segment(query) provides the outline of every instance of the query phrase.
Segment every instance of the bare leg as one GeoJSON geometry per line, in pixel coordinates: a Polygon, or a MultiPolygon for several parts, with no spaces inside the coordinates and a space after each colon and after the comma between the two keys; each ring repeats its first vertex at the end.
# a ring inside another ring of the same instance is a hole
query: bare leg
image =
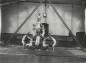
{"type": "Polygon", "coordinates": [[[53,46],[52,44],[53,50],[53,52],[56,44],[56,39],[51,36],[51,38],[53,41],[53,46]]]}
{"type": "Polygon", "coordinates": [[[35,45],[39,45],[40,41],[40,36],[38,36],[36,37],[36,41],[35,45]]]}

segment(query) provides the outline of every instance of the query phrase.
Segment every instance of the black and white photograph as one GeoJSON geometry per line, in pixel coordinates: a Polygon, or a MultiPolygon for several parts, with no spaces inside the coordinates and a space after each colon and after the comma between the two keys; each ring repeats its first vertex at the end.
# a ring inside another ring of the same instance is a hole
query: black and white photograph
{"type": "Polygon", "coordinates": [[[86,0],[0,0],[0,63],[86,63],[86,0]]]}

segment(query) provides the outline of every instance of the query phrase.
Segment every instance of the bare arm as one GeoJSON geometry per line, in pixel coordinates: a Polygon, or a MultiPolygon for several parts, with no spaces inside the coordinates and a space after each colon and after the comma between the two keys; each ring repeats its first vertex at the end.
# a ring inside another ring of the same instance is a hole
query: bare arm
{"type": "Polygon", "coordinates": [[[22,41],[23,43],[26,37],[26,35],[24,35],[22,39],[22,41]]]}
{"type": "Polygon", "coordinates": [[[55,47],[56,43],[56,39],[51,36],[51,38],[53,41],[54,42],[52,46],[55,47]]]}

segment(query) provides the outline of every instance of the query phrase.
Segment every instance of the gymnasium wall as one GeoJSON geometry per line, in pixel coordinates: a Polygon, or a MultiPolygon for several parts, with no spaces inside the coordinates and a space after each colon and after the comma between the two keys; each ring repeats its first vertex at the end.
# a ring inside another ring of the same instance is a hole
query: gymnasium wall
{"type": "MultiPolygon", "coordinates": [[[[15,4],[10,5],[2,6],[2,33],[14,33],[16,30],[25,19],[32,11],[35,7],[37,4],[38,3],[25,3],[27,2],[23,3],[15,4]]],[[[56,4],[54,5],[57,10],[65,21],[68,26],[72,31],[74,34],[75,36],[76,32],[80,32],[84,31],[84,21],[82,19],[82,14],[80,6],[74,6],[72,9],[72,5],[60,4],[56,4]]],[[[68,31],[63,24],[59,18],[53,10],[51,6],[48,6],[47,9],[47,15],[48,13],[47,18],[47,22],[49,25],[49,30],[52,35],[68,35],[69,33],[68,31]]],[[[32,24],[36,23],[37,19],[37,14],[39,11],[42,15],[42,12],[44,12],[44,7],[43,3],[40,7],[32,16],[28,21],[20,30],[21,31],[17,32],[21,34],[29,32],[31,33],[32,31],[32,24]]],[[[44,22],[44,20],[42,17],[42,22],[44,22]]]]}

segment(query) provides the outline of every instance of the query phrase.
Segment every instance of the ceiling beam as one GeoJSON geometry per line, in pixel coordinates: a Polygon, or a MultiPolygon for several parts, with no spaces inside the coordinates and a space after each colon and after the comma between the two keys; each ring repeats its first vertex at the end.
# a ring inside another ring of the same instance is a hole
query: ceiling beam
{"type": "MultiPolygon", "coordinates": [[[[65,2],[55,1],[51,1],[53,5],[54,4],[72,4],[81,5],[81,2],[65,2]]],[[[35,1],[30,0],[26,1],[19,1],[21,2],[25,2],[36,3],[40,3],[40,1],[35,1]]],[[[44,1],[41,3],[46,3],[44,1]]],[[[49,3],[48,0],[47,3],[49,3]]]]}
{"type": "MultiPolygon", "coordinates": [[[[81,1],[83,0],[51,0],[52,4],[70,4],[81,5],[81,1]]],[[[0,0],[0,4],[9,3],[15,1],[17,1],[21,3],[23,2],[36,3],[40,3],[40,0],[1,0],[3,1],[0,0]]],[[[43,3],[45,3],[45,0],[43,0],[43,3]]],[[[49,3],[48,0],[47,3],[49,3]]],[[[85,0],[85,2],[86,2],[86,1],[85,0]]]]}

